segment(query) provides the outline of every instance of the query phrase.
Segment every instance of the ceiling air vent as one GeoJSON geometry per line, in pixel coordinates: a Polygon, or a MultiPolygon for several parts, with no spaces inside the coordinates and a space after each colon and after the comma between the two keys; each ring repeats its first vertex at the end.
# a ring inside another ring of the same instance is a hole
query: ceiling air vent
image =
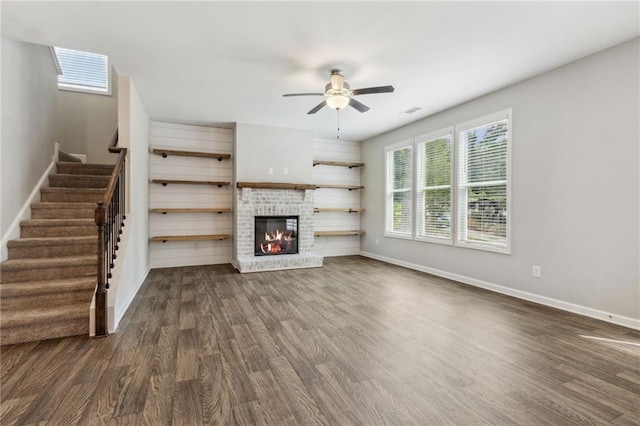
{"type": "Polygon", "coordinates": [[[411,114],[416,112],[422,109],[419,107],[413,106],[408,109],[399,113],[399,115],[406,114],[411,114]]]}

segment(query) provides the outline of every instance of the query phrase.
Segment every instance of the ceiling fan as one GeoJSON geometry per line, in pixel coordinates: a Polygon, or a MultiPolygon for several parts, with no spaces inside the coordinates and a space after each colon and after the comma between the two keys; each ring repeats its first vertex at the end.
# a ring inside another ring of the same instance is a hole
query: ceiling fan
{"type": "Polygon", "coordinates": [[[393,93],[394,87],[390,85],[386,86],[373,87],[351,90],[349,84],[344,81],[344,77],[341,70],[332,68],[330,76],[330,82],[326,84],[324,93],[306,93],[284,94],[283,97],[302,96],[323,96],[327,98],[306,114],[314,114],[326,105],[333,109],[338,110],[342,109],[349,105],[362,113],[367,112],[370,108],[362,103],[353,98],[353,96],[368,94],[387,93],[393,93]]]}

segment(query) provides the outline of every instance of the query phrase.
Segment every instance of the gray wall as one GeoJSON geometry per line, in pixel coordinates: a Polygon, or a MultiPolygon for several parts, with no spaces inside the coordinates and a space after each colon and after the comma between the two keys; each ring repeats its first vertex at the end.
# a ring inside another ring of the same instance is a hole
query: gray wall
{"type": "Polygon", "coordinates": [[[88,163],[113,164],[118,156],[108,153],[107,149],[118,121],[117,109],[118,105],[118,81],[117,74],[112,66],[111,73],[111,95],[105,95],[62,90],[58,90],[56,114],[56,138],[60,145],[62,150],[68,153],[86,154],[88,163]]]}
{"type": "Polygon", "coordinates": [[[362,228],[367,231],[360,248],[365,252],[490,283],[629,318],[640,319],[639,264],[639,115],[639,64],[640,38],[628,42],[398,129],[362,143],[362,184],[366,187],[362,194],[362,228]],[[384,177],[383,148],[387,145],[508,108],[513,108],[512,135],[513,150],[512,199],[512,255],[506,255],[468,249],[384,237],[384,177]],[[531,271],[533,263],[542,267],[542,278],[532,278],[531,271]]]}
{"type": "Polygon", "coordinates": [[[301,130],[249,124],[239,123],[236,125],[235,146],[235,174],[237,181],[254,182],[272,182],[313,183],[313,132],[309,130],[301,130]],[[268,167],[273,168],[273,175],[268,174],[268,167]],[[284,175],[284,168],[288,168],[288,174],[284,175]]]}
{"type": "Polygon", "coordinates": [[[39,179],[51,163],[54,152],[55,134],[55,106],[57,90],[57,73],[48,47],[2,38],[2,126],[0,151],[1,163],[1,218],[0,235],[4,235],[33,190],[39,179]]]}

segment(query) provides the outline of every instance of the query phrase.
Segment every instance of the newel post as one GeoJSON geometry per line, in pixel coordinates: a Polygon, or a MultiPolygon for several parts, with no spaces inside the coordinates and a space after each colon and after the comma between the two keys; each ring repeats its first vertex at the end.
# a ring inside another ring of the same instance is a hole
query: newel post
{"type": "Polygon", "coordinates": [[[108,336],[107,317],[107,293],[105,261],[105,240],[106,210],[104,205],[101,200],[97,205],[95,212],[95,218],[98,230],[97,265],[97,284],[95,302],[95,337],[108,336]]]}

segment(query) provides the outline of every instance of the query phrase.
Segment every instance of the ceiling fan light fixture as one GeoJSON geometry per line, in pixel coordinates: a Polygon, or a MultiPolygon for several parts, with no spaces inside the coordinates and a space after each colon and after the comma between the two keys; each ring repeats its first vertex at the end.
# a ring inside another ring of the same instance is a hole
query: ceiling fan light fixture
{"type": "Polygon", "coordinates": [[[348,105],[349,103],[349,97],[340,95],[333,95],[335,96],[331,96],[326,99],[326,104],[331,108],[337,110],[342,109],[348,105]]]}

